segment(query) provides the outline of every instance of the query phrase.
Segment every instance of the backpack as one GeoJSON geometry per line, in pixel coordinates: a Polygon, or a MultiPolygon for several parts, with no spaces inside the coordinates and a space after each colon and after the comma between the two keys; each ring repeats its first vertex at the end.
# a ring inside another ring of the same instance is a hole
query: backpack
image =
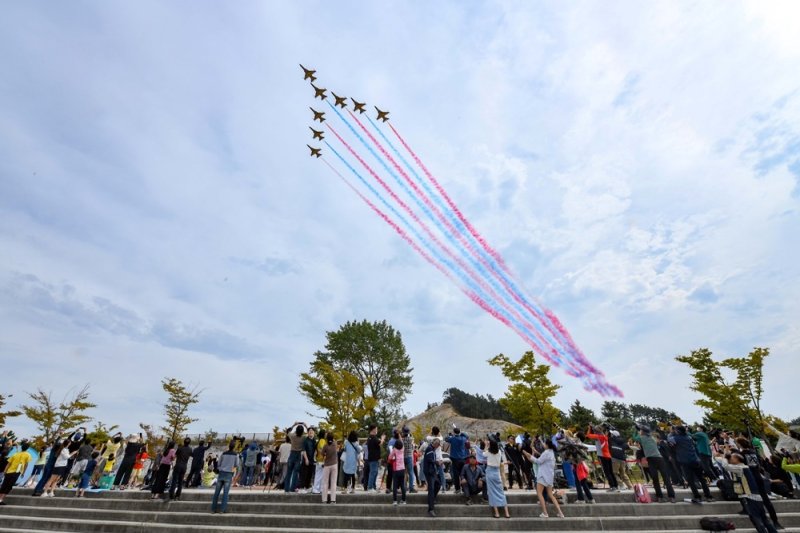
{"type": "Polygon", "coordinates": [[[735,530],[735,524],[717,517],[704,517],[700,519],[700,526],[703,530],[708,531],[713,531],[717,532],[735,530]]]}
{"type": "Polygon", "coordinates": [[[734,482],[729,479],[721,479],[717,481],[716,485],[722,494],[722,498],[726,501],[738,501],[739,497],[735,491],[734,486],[734,482]]]}
{"type": "Polygon", "coordinates": [[[646,489],[642,483],[638,483],[633,485],[634,496],[634,500],[638,503],[652,503],[650,495],[647,489],[646,489]]]}

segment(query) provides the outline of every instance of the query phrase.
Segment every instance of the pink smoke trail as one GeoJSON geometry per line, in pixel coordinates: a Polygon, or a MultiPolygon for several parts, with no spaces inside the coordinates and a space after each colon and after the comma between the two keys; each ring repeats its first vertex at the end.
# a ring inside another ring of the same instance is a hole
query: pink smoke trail
{"type": "MultiPolygon", "coordinates": [[[[513,276],[499,253],[494,250],[469,222],[435,177],[427,168],[418,156],[393,125],[389,122],[389,127],[402,145],[411,156],[459,219],[472,235],[495,260],[508,275],[513,276]]],[[[558,331],[568,344],[566,348],[570,350],[581,365],[592,374],[598,377],[603,382],[592,388],[602,393],[604,390],[621,397],[623,393],[615,386],[604,381],[604,373],[595,367],[583,353],[574,341],[571,336],[554,314],[544,306],[541,306],[548,320],[558,331]]],[[[526,302],[520,302],[535,316],[541,318],[526,302]]],[[[542,321],[543,325],[553,334],[552,329],[548,326],[546,321],[542,321]]]]}
{"type": "MultiPolygon", "coordinates": [[[[537,349],[526,335],[484,301],[479,295],[463,286],[454,276],[428,254],[395,222],[363,194],[333,166],[324,157],[322,160],[342,181],[404,240],[419,254],[459,288],[470,300],[499,321],[514,331],[527,342],[537,349]]],[[[558,361],[552,359],[545,353],[541,355],[555,366],[560,366],[558,361]]]]}

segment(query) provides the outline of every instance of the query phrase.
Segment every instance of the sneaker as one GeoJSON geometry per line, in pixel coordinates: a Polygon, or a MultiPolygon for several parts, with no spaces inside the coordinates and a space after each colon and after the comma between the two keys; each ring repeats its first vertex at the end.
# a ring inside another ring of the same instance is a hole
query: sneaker
{"type": "Polygon", "coordinates": [[[708,503],[713,503],[714,501],[713,497],[710,497],[710,496],[704,499],[708,503]]]}
{"type": "Polygon", "coordinates": [[[465,506],[470,506],[472,505],[472,501],[468,499],[465,504],[467,505],[465,506]]]}
{"type": "Polygon", "coordinates": [[[593,499],[589,500],[588,499],[588,504],[594,504],[597,502],[593,499]]]}
{"type": "Polygon", "coordinates": [[[675,503],[675,498],[670,498],[669,501],[669,503],[675,503]]]}
{"type": "Polygon", "coordinates": [[[577,500],[576,499],[575,504],[584,504],[586,503],[585,500],[577,500]]]}
{"type": "Polygon", "coordinates": [[[404,500],[403,499],[400,503],[402,504],[400,505],[405,505],[408,503],[404,500]]]}
{"type": "Polygon", "coordinates": [[[702,501],[698,500],[699,499],[692,498],[690,501],[690,503],[700,505],[702,505],[702,501]]]}
{"type": "Polygon", "coordinates": [[[435,518],[437,516],[434,510],[429,510],[428,512],[429,516],[435,518]]]}
{"type": "Polygon", "coordinates": [[[398,505],[398,502],[397,501],[393,501],[393,505],[396,506],[398,505]]]}
{"type": "Polygon", "coordinates": [[[419,492],[415,489],[413,489],[408,492],[410,493],[415,493],[419,492]]]}
{"type": "Polygon", "coordinates": [[[538,516],[541,518],[549,518],[549,514],[548,516],[546,513],[542,513],[538,516]]]}

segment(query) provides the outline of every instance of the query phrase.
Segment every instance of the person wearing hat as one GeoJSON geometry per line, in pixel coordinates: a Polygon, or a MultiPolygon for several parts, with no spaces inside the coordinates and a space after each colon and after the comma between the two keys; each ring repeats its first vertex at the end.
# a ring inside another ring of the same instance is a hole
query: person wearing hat
{"type": "Polygon", "coordinates": [[[660,453],[658,445],[655,439],[651,434],[650,428],[645,426],[640,426],[638,435],[633,437],[639,444],[643,453],[647,460],[648,466],[647,466],[658,501],[662,503],[666,501],[663,494],[659,481],[659,473],[663,480],[670,502],[675,504],[675,493],[672,485],[668,468],[666,462],[660,453]]]}
{"type": "Polygon", "coordinates": [[[473,497],[483,493],[484,487],[484,472],[478,465],[477,460],[475,456],[469,456],[465,465],[460,474],[462,491],[466,499],[466,505],[471,505],[473,502],[473,497]]]}

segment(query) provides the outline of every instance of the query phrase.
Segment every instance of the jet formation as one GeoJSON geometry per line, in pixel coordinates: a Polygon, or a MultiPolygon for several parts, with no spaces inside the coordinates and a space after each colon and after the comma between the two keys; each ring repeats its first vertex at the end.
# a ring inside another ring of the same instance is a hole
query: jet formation
{"type": "MultiPolygon", "coordinates": [[[[301,69],[303,70],[304,80],[310,80],[310,84],[314,91],[314,99],[318,98],[322,101],[326,100],[328,91],[326,88],[318,87],[313,83],[317,80],[316,74],[316,70],[310,69],[300,64],[301,69]]],[[[334,105],[343,109],[347,108],[347,103],[348,97],[338,95],[332,91],[330,91],[335,101],[334,105]]],[[[349,97],[353,105],[353,112],[364,114],[366,111],[366,102],[358,102],[355,98],[349,97]]],[[[384,111],[375,106],[373,106],[377,113],[376,119],[386,123],[389,119],[389,111],[384,111]]],[[[313,121],[317,121],[321,124],[325,121],[324,112],[318,111],[311,107],[309,108],[313,114],[313,121]]],[[[324,131],[317,130],[309,126],[314,140],[324,141],[324,131]]],[[[310,156],[319,158],[322,154],[321,148],[306,145],[310,150],[310,156]]]]}

